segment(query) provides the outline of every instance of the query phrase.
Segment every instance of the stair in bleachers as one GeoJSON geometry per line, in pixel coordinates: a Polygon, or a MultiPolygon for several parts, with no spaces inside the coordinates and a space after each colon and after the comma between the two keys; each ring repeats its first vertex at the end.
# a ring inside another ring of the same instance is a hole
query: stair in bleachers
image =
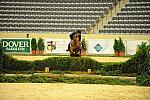
{"type": "Polygon", "coordinates": [[[113,8],[109,9],[109,11],[107,13],[100,17],[101,18],[97,20],[96,23],[94,23],[90,29],[92,29],[87,33],[93,33],[91,34],[98,33],[99,33],[99,30],[103,29],[104,26],[107,25],[110,20],[112,20],[113,16],[116,16],[119,11],[121,11],[121,8],[125,6],[125,4],[129,1],[127,0],[116,0],[118,1],[114,4],[115,5],[111,7],[113,8]]]}

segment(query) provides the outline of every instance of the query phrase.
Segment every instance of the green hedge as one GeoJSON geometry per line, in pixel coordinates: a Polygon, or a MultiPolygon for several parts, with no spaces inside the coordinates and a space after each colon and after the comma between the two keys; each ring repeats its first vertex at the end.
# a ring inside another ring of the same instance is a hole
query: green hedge
{"type": "Polygon", "coordinates": [[[105,71],[109,71],[122,70],[122,63],[118,62],[111,62],[107,63],[102,63],[102,67],[105,71]]]}
{"type": "Polygon", "coordinates": [[[44,70],[45,67],[50,67],[50,70],[56,70],[60,69],[58,70],[73,71],[87,71],[87,69],[90,69],[95,70],[100,69],[102,64],[101,63],[91,59],[92,58],[78,57],[52,57],[48,58],[44,60],[38,60],[33,62],[33,67],[34,65],[35,70],[44,70]]]}
{"type": "Polygon", "coordinates": [[[8,55],[4,54],[1,55],[0,69],[1,71],[4,70],[13,70],[22,71],[26,71],[33,70],[32,62],[28,61],[26,61],[18,60],[8,55]]]}
{"type": "MultiPolygon", "coordinates": [[[[14,72],[18,73],[17,71],[27,71],[40,70],[44,70],[45,67],[50,67],[50,70],[54,70],[71,71],[87,71],[87,69],[98,70],[102,69],[100,68],[105,68],[107,72],[108,71],[113,71],[121,68],[119,67],[121,66],[115,66],[118,64],[111,64],[98,62],[90,58],[80,57],[51,57],[43,60],[39,60],[31,62],[32,61],[26,61],[18,60],[8,55],[4,54],[1,55],[0,70],[6,72],[6,73],[11,72],[16,73],[14,72]]],[[[22,72],[24,73],[26,72],[22,72]]],[[[31,73],[30,71],[29,73],[31,73]]]]}
{"type": "Polygon", "coordinates": [[[138,85],[145,86],[150,86],[150,72],[149,74],[145,74],[139,75],[137,76],[137,80],[136,81],[138,85]]]}
{"type": "Polygon", "coordinates": [[[8,76],[0,75],[0,83],[29,83],[30,81],[28,77],[21,76],[17,75],[19,76],[8,76]]]}
{"type": "Polygon", "coordinates": [[[94,71],[95,74],[100,75],[111,76],[115,76],[122,75],[122,63],[116,63],[110,62],[108,63],[102,63],[102,65],[101,69],[95,70],[94,71]]]}
{"type": "Polygon", "coordinates": [[[49,67],[51,71],[52,70],[70,71],[87,71],[87,69],[92,69],[96,74],[109,75],[120,75],[122,73],[136,73],[137,67],[132,65],[136,63],[131,64],[130,62],[130,67],[127,62],[123,63],[104,63],[98,62],[90,58],[80,57],[52,57],[42,60],[32,61],[34,62],[27,61],[23,61],[15,59],[10,56],[4,54],[3,56],[2,54],[2,60],[0,65],[1,70],[6,70],[5,72],[9,73],[8,72],[13,70],[13,72],[18,71],[26,71],[39,70],[43,70],[44,72],[45,67],[49,67]]]}
{"type": "Polygon", "coordinates": [[[122,71],[125,73],[137,73],[138,75],[143,74],[147,71],[150,70],[150,44],[142,43],[139,47],[138,45],[138,50],[134,56],[133,56],[127,61],[121,64],[122,66],[122,71]]]}
{"type": "Polygon", "coordinates": [[[3,83],[72,83],[87,84],[103,84],[118,85],[134,85],[136,84],[131,81],[127,80],[116,79],[110,78],[100,78],[84,77],[68,77],[52,76],[54,77],[50,76],[52,77],[45,76],[33,75],[28,77],[22,76],[8,76],[0,75],[0,82],[3,83]]]}

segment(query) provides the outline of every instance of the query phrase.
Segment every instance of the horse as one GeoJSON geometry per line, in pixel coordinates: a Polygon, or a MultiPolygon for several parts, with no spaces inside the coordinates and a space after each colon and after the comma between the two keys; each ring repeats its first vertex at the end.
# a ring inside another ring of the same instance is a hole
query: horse
{"type": "Polygon", "coordinates": [[[75,57],[81,57],[81,52],[82,48],[79,36],[79,34],[77,33],[73,35],[73,38],[70,42],[70,46],[69,53],[70,51],[70,56],[75,57]]]}

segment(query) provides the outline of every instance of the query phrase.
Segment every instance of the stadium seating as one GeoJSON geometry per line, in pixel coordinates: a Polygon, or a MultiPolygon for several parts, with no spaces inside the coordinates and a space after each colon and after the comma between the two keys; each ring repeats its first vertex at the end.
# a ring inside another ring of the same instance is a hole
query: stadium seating
{"type": "Polygon", "coordinates": [[[117,15],[113,17],[111,21],[109,21],[107,25],[105,25],[103,29],[98,31],[101,34],[135,34],[146,35],[150,35],[150,0],[129,0],[129,1],[125,6],[125,8],[124,6],[118,14],[117,12],[117,15]]]}
{"type": "Polygon", "coordinates": [[[1,20],[0,27],[0,31],[3,32],[54,32],[59,33],[66,32],[64,33],[71,32],[78,30],[86,31],[87,28],[93,25],[96,21],[98,19],[109,11],[118,1],[119,0],[1,0],[0,5],[0,22],[1,20]]]}

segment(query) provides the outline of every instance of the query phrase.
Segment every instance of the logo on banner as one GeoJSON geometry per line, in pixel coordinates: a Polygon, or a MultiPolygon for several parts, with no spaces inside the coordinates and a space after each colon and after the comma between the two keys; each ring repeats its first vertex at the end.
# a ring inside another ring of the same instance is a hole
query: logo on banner
{"type": "Polygon", "coordinates": [[[101,51],[102,47],[100,44],[97,44],[94,48],[97,52],[101,51]]]}
{"type": "Polygon", "coordinates": [[[56,42],[54,41],[47,41],[47,50],[51,51],[51,52],[56,49],[56,42]]]}
{"type": "Polygon", "coordinates": [[[30,39],[3,39],[1,40],[4,52],[30,52],[30,39]]]}

